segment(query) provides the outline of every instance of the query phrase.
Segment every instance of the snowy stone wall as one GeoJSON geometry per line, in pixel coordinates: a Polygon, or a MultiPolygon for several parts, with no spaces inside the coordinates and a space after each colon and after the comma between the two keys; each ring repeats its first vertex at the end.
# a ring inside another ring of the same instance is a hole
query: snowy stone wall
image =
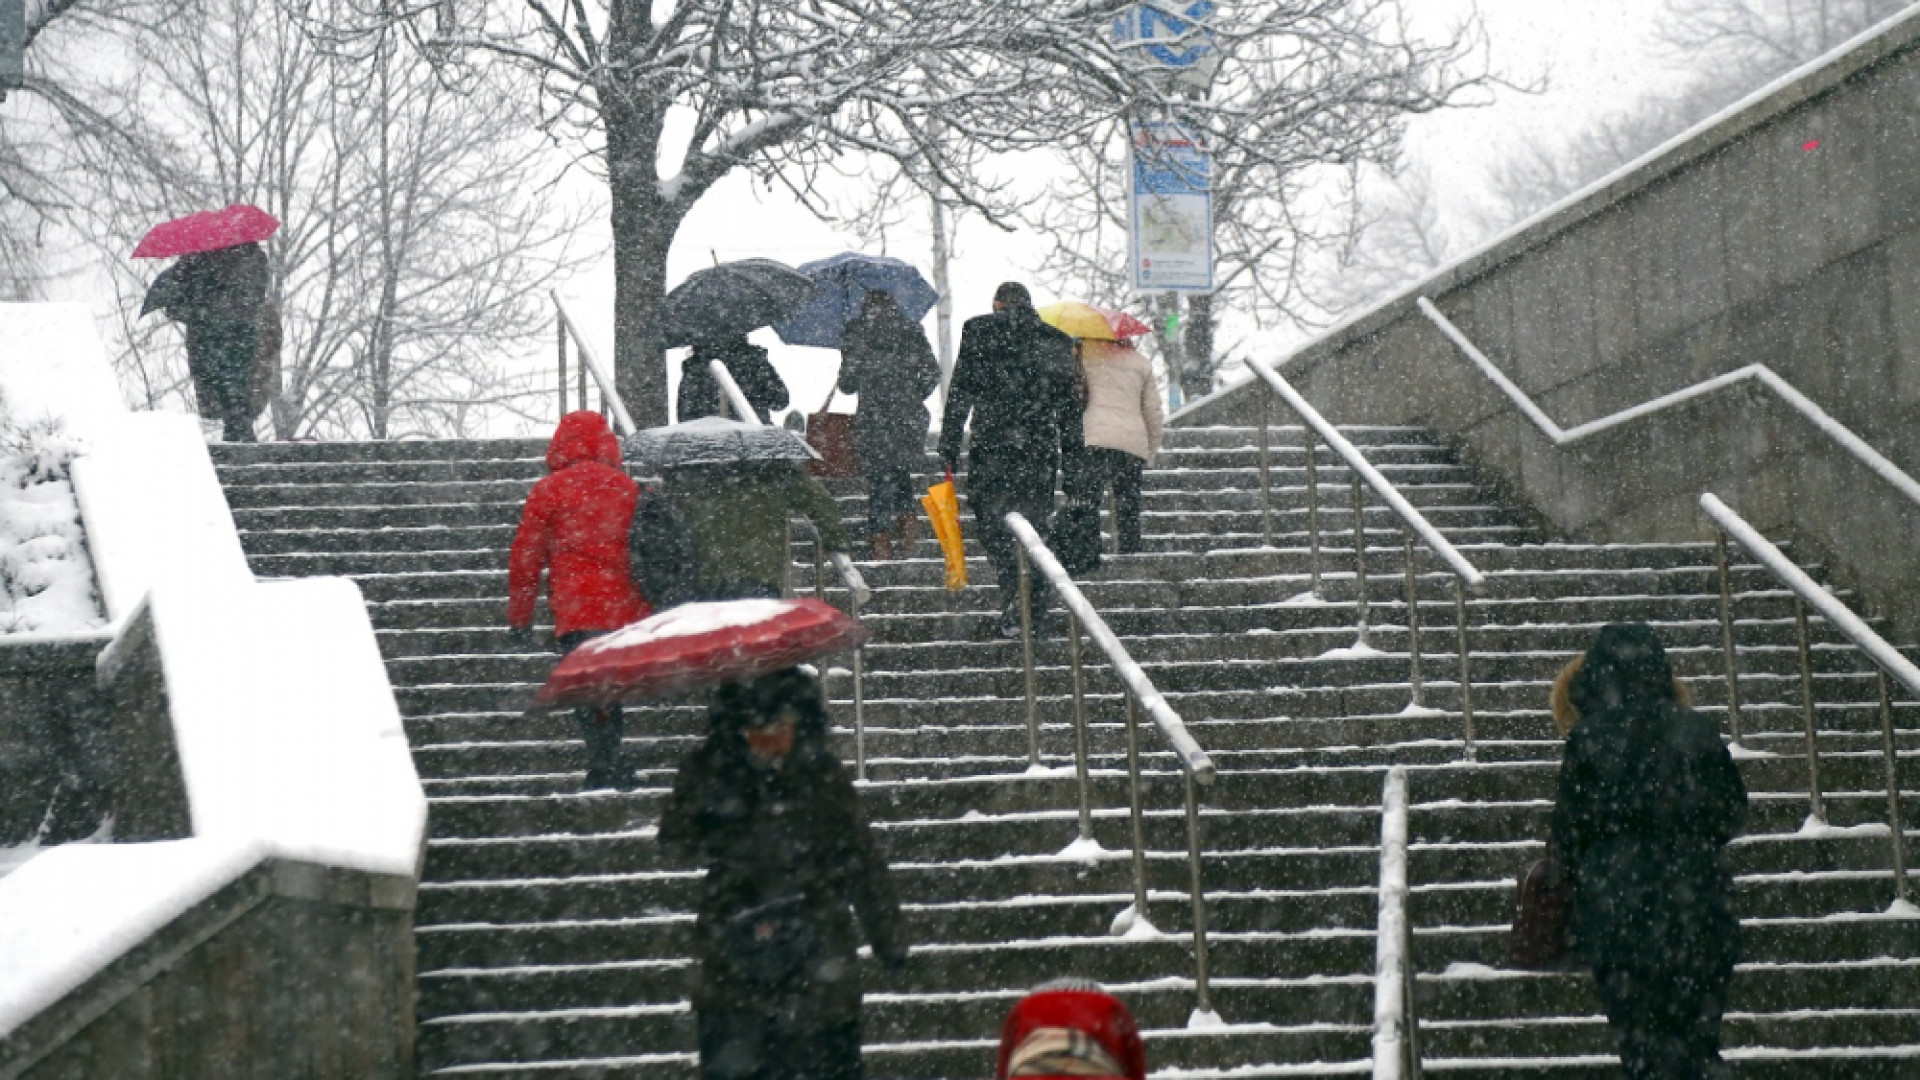
{"type": "MultiPolygon", "coordinates": [[[[1770,536],[1796,541],[1800,558],[1821,560],[1907,635],[1920,634],[1920,510],[1775,395],[1749,382],[1562,446],[1542,433],[1415,308],[1418,296],[1430,298],[1554,423],[1569,429],[1751,364],[1763,364],[1909,474],[1920,475],[1920,187],[1920,12],[1912,10],[1771,86],[1280,361],[1282,374],[1337,423],[1426,424],[1457,444],[1474,465],[1569,536],[1596,541],[1687,540],[1703,535],[1696,504],[1701,491],[1714,491],[1770,536]]],[[[1238,387],[1195,403],[1174,420],[1187,425],[1252,422],[1258,399],[1238,387]]]]}
{"type": "Polygon", "coordinates": [[[106,632],[67,641],[95,653],[86,690],[104,731],[104,754],[88,770],[125,829],[110,843],[40,847],[0,876],[0,1076],[46,1073],[72,1077],[275,1076],[398,1077],[411,1074],[413,972],[410,919],[425,836],[426,804],[359,589],[346,580],[254,581],[195,418],[125,410],[85,310],[65,305],[0,305],[0,395],[17,416],[52,423],[80,449],[71,466],[72,489],[106,632]]]}

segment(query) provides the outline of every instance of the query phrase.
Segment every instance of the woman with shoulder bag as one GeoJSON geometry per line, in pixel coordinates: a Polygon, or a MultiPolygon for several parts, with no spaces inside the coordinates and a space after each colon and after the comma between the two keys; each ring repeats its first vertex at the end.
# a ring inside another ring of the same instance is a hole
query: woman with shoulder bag
{"type": "Polygon", "coordinates": [[[859,396],[853,423],[854,448],[868,485],[868,520],[873,559],[911,556],[917,494],[913,475],[926,457],[931,415],[925,403],[940,383],[940,369],[923,328],[903,316],[891,294],[876,290],[867,292],[859,315],[846,326],[841,350],[842,362],[837,384],[839,391],[859,396]]]}
{"type": "Polygon", "coordinates": [[[1731,880],[1722,853],[1744,824],[1748,800],[1742,779],[1714,724],[1687,706],[1656,633],[1642,623],[1605,626],[1567,683],[1567,699],[1578,718],[1564,749],[1550,845],[1564,858],[1573,882],[1572,933],[1575,951],[1593,972],[1628,1080],[1694,1080],[1725,1075],[1719,1054],[1721,1017],[1739,948],[1739,925],[1731,910],[1731,880]]]}
{"type": "Polygon", "coordinates": [[[903,969],[908,952],[889,870],[845,768],[827,745],[825,700],[817,678],[791,667],[747,683],[729,683],[713,691],[707,739],[681,765],[659,827],[659,839],[669,852],[705,869],[695,930],[697,978],[693,991],[702,1080],[860,1080],[862,987],[856,950],[863,935],[888,971],[903,969]]]}

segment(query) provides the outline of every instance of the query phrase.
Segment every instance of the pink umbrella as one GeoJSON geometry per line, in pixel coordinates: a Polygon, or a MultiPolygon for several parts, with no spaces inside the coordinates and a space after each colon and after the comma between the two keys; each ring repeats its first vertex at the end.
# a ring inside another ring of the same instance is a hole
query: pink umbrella
{"type": "Polygon", "coordinates": [[[598,705],[655,698],[678,692],[750,679],[789,667],[821,655],[851,648],[865,639],[866,631],[858,622],[822,601],[806,598],[745,600],[686,604],[665,610],[577,648],[556,667],[535,699],[542,705],[598,705]]]}
{"type": "Polygon", "coordinates": [[[264,211],[249,204],[235,204],[221,210],[201,211],[157,225],[148,232],[133,252],[133,258],[162,258],[221,250],[267,239],[279,229],[280,221],[264,211]]]}

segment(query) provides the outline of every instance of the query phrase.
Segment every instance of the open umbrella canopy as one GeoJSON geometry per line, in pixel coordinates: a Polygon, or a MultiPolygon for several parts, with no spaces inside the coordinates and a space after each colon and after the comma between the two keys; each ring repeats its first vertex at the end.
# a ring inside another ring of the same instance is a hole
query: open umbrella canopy
{"type": "Polygon", "coordinates": [[[161,258],[209,252],[262,241],[273,235],[280,228],[280,222],[265,211],[249,204],[234,204],[220,210],[201,211],[157,225],[148,232],[133,252],[133,258],[161,258]]]}
{"type": "Polygon", "coordinates": [[[940,296],[913,265],[893,258],[849,252],[801,265],[798,270],[813,282],[813,292],[804,306],[790,318],[773,324],[782,341],[794,345],[839,349],[846,325],[858,315],[867,292],[875,290],[888,292],[905,318],[918,323],[937,302],[940,296]]]}
{"type": "Polygon", "coordinates": [[[762,676],[829,653],[850,649],[866,639],[866,631],[857,621],[819,599],[762,599],[683,604],[581,645],[559,663],[537,695],[543,705],[598,705],[643,700],[762,676]]]}
{"type": "Polygon", "coordinates": [[[1043,321],[1074,338],[1111,341],[1128,340],[1150,332],[1151,327],[1130,314],[1076,301],[1066,301],[1038,308],[1038,314],[1043,321]]]}
{"type": "Polygon", "coordinates": [[[678,424],[641,430],[625,439],[626,455],[650,467],[661,469],[746,462],[817,459],[818,455],[797,435],[784,428],[709,416],[678,424]]]}
{"type": "Polygon", "coordinates": [[[746,259],[696,271],[666,295],[662,315],[662,329],[666,348],[686,347],[745,334],[788,318],[805,304],[813,291],[813,281],[794,269],[769,259],[746,259]]]}

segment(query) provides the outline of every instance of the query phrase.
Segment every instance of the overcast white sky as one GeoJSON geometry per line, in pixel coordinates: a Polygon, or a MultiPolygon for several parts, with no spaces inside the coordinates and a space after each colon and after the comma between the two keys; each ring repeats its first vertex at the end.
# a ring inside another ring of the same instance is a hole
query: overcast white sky
{"type": "MultiPolygon", "coordinates": [[[[1542,94],[1495,93],[1484,107],[1456,110],[1414,119],[1407,138],[1410,157],[1429,167],[1445,205],[1480,184],[1484,171],[1513,141],[1529,133],[1578,126],[1675,77],[1668,59],[1658,54],[1648,34],[1663,0],[1461,0],[1414,0],[1419,17],[1438,29],[1476,5],[1485,23],[1496,65],[1519,83],[1546,74],[1549,88],[1542,94]]],[[[722,183],[701,202],[683,228],[670,262],[670,281],[711,262],[758,255],[796,264],[859,246],[856,240],[821,223],[781,191],[765,191],[738,175],[722,183]]],[[[953,271],[956,323],[987,310],[993,286],[1008,278],[1028,280],[1044,256],[1045,242],[1035,235],[1009,234],[970,218],[961,222],[953,271]]],[[[767,345],[793,392],[794,404],[812,412],[824,398],[838,358],[836,353],[785,346],[768,330],[755,338],[767,345]]],[[[611,348],[611,258],[604,266],[574,281],[567,291],[604,351],[611,348]]],[[[891,236],[889,253],[927,268],[931,262],[927,233],[891,236]]],[[[1041,303],[1053,299],[1035,286],[1041,303]]]]}

